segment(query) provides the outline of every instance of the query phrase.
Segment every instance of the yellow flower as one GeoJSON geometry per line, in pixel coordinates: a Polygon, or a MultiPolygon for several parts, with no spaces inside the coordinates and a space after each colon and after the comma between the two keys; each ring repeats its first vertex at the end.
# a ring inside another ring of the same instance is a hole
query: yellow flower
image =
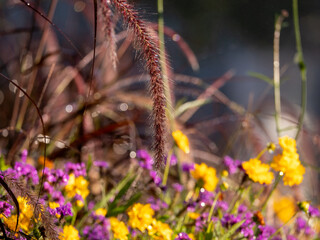
{"type": "Polygon", "coordinates": [[[274,156],[272,163],[270,164],[273,169],[277,171],[281,171],[284,173],[291,168],[295,168],[299,166],[300,165],[299,156],[297,153],[288,152],[284,152],[281,154],[277,154],[279,155],[274,156]]]}
{"type": "Polygon", "coordinates": [[[89,192],[88,187],[89,183],[83,176],[75,177],[75,175],[73,173],[69,175],[69,178],[68,183],[65,187],[65,190],[68,198],[73,198],[76,194],[81,195],[82,198],[84,199],[88,196],[89,192]]]}
{"type": "Polygon", "coordinates": [[[158,221],[155,219],[153,219],[152,224],[148,226],[148,233],[153,239],[162,240],[171,240],[171,237],[173,232],[169,225],[160,221],[158,221]]]}
{"type": "Polygon", "coordinates": [[[196,179],[198,180],[200,179],[204,182],[204,186],[203,187],[208,191],[214,191],[219,180],[216,175],[216,169],[211,167],[208,167],[206,164],[202,163],[199,165],[200,164],[195,164],[195,169],[191,171],[191,175],[196,179]]]}
{"type": "Polygon", "coordinates": [[[189,238],[192,240],[196,240],[196,239],[193,233],[189,233],[191,234],[188,234],[189,238]]]}
{"type": "MultiPolygon", "coordinates": [[[[17,218],[17,217],[16,213],[15,215],[11,215],[10,217],[4,218],[6,217],[1,217],[3,220],[5,224],[10,230],[15,231],[17,218]]],[[[17,229],[18,231],[20,228],[20,218],[19,221],[17,229]]]]}
{"type": "Polygon", "coordinates": [[[172,132],[172,135],[176,143],[180,149],[186,153],[188,153],[190,152],[189,141],[186,135],[185,135],[179,130],[175,130],[177,131],[172,132]]]}
{"type": "Polygon", "coordinates": [[[246,173],[249,177],[251,179],[255,182],[259,182],[261,184],[270,184],[272,181],[274,177],[273,173],[271,172],[269,172],[270,166],[267,164],[262,163],[260,160],[253,158],[255,159],[249,159],[251,160],[242,163],[242,166],[246,173]]]}
{"type": "Polygon", "coordinates": [[[107,209],[103,208],[98,208],[100,209],[95,210],[95,214],[99,216],[105,216],[107,213],[107,209]]]}
{"type": "Polygon", "coordinates": [[[111,217],[110,220],[111,229],[113,233],[113,235],[115,239],[124,240],[128,240],[128,236],[127,236],[129,233],[128,229],[125,225],[124,222],[120,221],[116,218],[115,217],[111,217]]]}
{"type": "MultiPolygon", "coordinates": [[[[33,208],[30,204],[29,206],[27,199],[19,196],[17,199],[19,206],[20,212],[18,226],[18,230],[21,228],[24,232],[28,233],[30,230],[31,226],[31,222],[33,215],[33,208]]],[[[13,215],[8,218],[4,218],[4,221],[8,228],[14,231],[16,226],[17,215],[13,215]]]]}
{"type": "Polygon", "coordinates": [[[228,177],[229,174],[227,170],[223,170],[221,174],[222,177],[228,177]]]}
{"type": "Polygon", "coordinates": [[[61,204],[54,202],[49,202],[49,206],[51,209],[55,209],[61,206],[59,205],[61,204]]]}
{"type": "Polygon", "coordinates": [[[144,232],[150,224],[151,224],[153,220],[154,210],[152,209],[150,204],[146,204],[144,205],[140,203],[136,203],[131,207],[129,209],[127,213],[128,213],[129,219],[128,224],[130,227],[139,229],[142,232],[144,232]]]}
{"type": "Polygon", "coordinates": [[[274,170],[283,172],[285,174],[283,179],[284,183],[284,185],[290,185],[288,186],[298,185],[302,182],[304,173],[305,173],[305,169],[302,165],[299,159],[299,155],[297,152],[296,145],[296,141],[289,137],[286,136],[279,138],[279,143],[283,150],[282,154],[279,154],[274,157],[271,166],[274,170]]]}
{"type": "Polygon", "coordinates": [[[280,137],[279,140],[279,144],[284,151],[291,152],[296,152],[296,140],[290,137],[286,136],[282,137],[280,137]]]}
{"type": "Polygon", "coordinates": [[[76,205],[80,208],[82,208],[84,206],[84,202],[81,200],[76,200],[76,205]]]}
{"type": "Polygon", "coordinates": [[[300,164],[297,168],[287,170],[285,174],[283,179],[284,183],[284,185],[290,185],[288,186],[299,185],[303,180],[303,176],[305,172],[305,168],[300,164]]]}
{"type": "Polygon", "coordinates": [[[199,216],[200,218],[200,214],[195,212],[188,212],[188,217],[194,220],[196,220],[199,216]]]}
{"type": "Polygon", "coordinates": [[[295,202],[292,198],[286,197],[284,197],[279,200],[280,201],[275,201],[273,207],[275,212],[277,216],[283,223],[287,223],[295,214],[296,210],[296,206],[295,202]]]}
{"type": "Polygon", "coordinates": [[[67,225],[69,226],[64,226],[63,230],[64,231],[60,233],[59,238],[61,240],[80,240],[79,233],[77,229],[76,229],[71,225],[67,225]]]}

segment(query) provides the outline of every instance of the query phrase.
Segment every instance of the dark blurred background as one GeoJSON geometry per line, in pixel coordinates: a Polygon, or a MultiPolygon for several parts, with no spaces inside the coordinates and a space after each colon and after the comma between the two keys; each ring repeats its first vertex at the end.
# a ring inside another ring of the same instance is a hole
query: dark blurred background
{"type": "MultiPolygon", "coordinates": [[[[262,73],[272,78],[273,74],[273,35],[275,18],[283,9],[288,11],[289,15],[281,32],[280,47],[280,64],[284,71],[282,77],[289,79],[281,87],[283,97],[289,101],[298,104],[300,103],[300,79],[298,69],[294,63],[295,50],[295,40],[292,17],[292,1],[288,0],[255,1],[251,0],[203,0],[199,1],[183,0],[176,0],[172,1],[165,1],[165,12],[164,16],[166,25],[174,29],[188,42],[198,58],[200,65],[199,73],[193,74],[186,61],[181,60],[181,55],[175,51],[169,53],[176,70],[195,75],[207,79],[217,77],[230,69],[234,70],[236,74],[235,78],[222,89],[233,100],[247,106],[249,93],[253,93],[255,97],[259,96],[267,84],[261,81],[247,76],[247,72],[252,71],[262,73]]],[[[320,84],[318,80],[320,76],[320,32],[318,28],[320,24],[320,1],[315,0],[299,1],[300,26],[303,50],[308,72],[308,112],[320,116],[319,94],[320,84]]],[[[145,10],[145,15],[156,21],[156,15],[152,16],[151,12],[156,13],[156,1],[138,1],[140,8],[145,10]]]]}
{"type": "MultiPolygon", "coordinates": [[[[285,21],[285,25],[281,32],[280,49],[280,60],[283,71],[282,77],[287,79],[286,83],[282,85],[282,95],[284,99],[296,104],[300,104],[300,80],[298,68],[294,63],[295,49],[295,41],[292,18],[292,0],[271,0],[267,1],[259,0],[203,0],[199,1],[185,0],[164,0],[165,12],[164,16],[166,25],[180,34],[190,46],[195,53],[200,63],[200,68],[199,72],[193,72],[182,53],[172,39],[167,38],[166,41],[172,66],[176,72],[201,77],[210,82],[232,68],[235,72],[235,77],[221,89],[233,100],[247,106],[249,93],[253,94],[253,99],[261,94],[268,84],[248,76],[249,71],[262,73],[272,78],[273,74],[273,35],[275,18],[284,9],[289,12],[289,17],[285,21]]],[[[299,6],[300,22],[302,43],[308,74],[308,113],[313,115],[320,116],[319,97],[320,82],[317,80],[320,76],[320,32],[318,28],[320,24],[320,1],[316,0],[300,1],[299,6]]],[[[59,0],[53,21],[58,27],[62,29],[82,52],[88,52],[92,47],[92,27],[87,19],[93,19],[92,12],[92,0],[59,0]],[[79,27],[75,28],[75,22],[79,27]]],[[[10,26],[30,26],[32,20],[30,16],[31,12],[23,4],[19,7],[13,4],[10,9],[10,1],[1,0],[0,5],[2,17],[1,30],[10,29],[10,26]]],[[[134,3],[144,18],[150,21],[157,22],[157,0],[135,0],[134,3]]],[[[38,3],[45,12],[49,6],[50,1],[37,0],[31,2],[38,3]]],[[[57,34],[67,51],[72,50],[61,34],[57,34]]]]}

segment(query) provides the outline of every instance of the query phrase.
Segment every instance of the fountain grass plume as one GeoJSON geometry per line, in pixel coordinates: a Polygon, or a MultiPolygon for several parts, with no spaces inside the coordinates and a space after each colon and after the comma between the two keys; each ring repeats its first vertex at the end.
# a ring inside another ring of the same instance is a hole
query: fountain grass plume
{"type": "MultiPolygon", "coordinates": [[[[139,16],[131,4],[124,0],[110,0],[117,12],[119,12],[126,24],[128,25],[129,29],[133,31],[136,42],[141,51],[146,62],[146,67],[150,75],[150,82],[149,86],[150,92],[153,102],[153,109],[152,113],[154,137],[153,146],[155,153],[154,160],[155,158],[155,168],[159,169],[163,166],[165,157],[166,127],[166,100],[165,96],[164,83],[161,72],[160,52],[155,39],[149,32],[145,23],[139,16]]],[[[105,5],[109,3],[104,0],[105,5]]]]}

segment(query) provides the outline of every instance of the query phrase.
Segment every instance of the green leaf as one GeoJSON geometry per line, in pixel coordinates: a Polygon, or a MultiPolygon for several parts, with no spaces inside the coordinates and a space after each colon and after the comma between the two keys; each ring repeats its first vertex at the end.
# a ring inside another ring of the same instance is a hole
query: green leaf
{"type": "Polygon", "coordinates": [[[265,75],[260,73],[254,72],[249,71],[251,72],[246,73],[250,76],[264,81],[273,86],[274,85],[273,81],[274,80],[265,75]]]}
{"type": "Polygon", "coordinates": [[[158,218],[156,219],[162,222],[164,222],[170,218],[171,217],[167,215],[163,215],[158,218]]]}
{"type": "Polygon", "coordinates": [[[131,186],[134,180],[135,180],[135,176],[133,177],[120,189],[118,193],[115,197],[113,201],[109,206],[108,208],[110,209],[115,208],[118,202],[121,198],[122,197],[124,196],[131,186]]]}
{"type": "Polygon", "coordinates": [[[7,170],[7,169],[11,167],[5,164],[5,160],[3,155],[1,155],[0,158],[0,170],[3,171],[7,170]]]}
{"type": "Polygon", "coordinates": [[[224,235],[219,238],[221,240],[229,239],[238,229],[245,221],[245,219],[233,225],[224,235]]]}
{"type": "Polygon", "coordinates": [[[189,109],[201,106],[206,104],[212,101],[210,100],[212,99],[197,99],[199,100],[190,101],[185,103],[181,105],[176,109],[175,114],[176,117],[180,115],[189,109]]]}
{"type": "Polygon", "coordinates": [[[212,240],[213,236],[213,233],[211,232],[209,233],[205,233],[205,240],[212,240]]]}
{"type": "Polygon", "coordinates": [[[89,154],[86,168],[87,176],[88,174],[90,169],[93,163],[92,156],[93,155],[89,154]]]}
{"type": "Polygon", "coordinates": [[[113,208],[109,207],[109,211],[107,212],[106,217],[110,217],[115,216],[121,213],[123,213],[132,205],[139,200],[142,195],[142,193],[136,193],[128,200],[126,204],[113,208]]]}

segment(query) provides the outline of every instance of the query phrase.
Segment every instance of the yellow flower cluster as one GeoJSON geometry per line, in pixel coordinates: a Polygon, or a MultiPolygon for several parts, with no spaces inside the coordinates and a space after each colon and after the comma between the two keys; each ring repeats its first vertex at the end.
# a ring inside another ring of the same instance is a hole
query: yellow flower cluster
{"type": "Polygon", "coordinates": [[[128,236],[127,236],[129,233],[128,229],[125,224],[124,222],[120,221],[116,218],[115,217],[111,217],[110,220],[111,230],[113,233],[114,239],[124,240],[128,240],[128,236]]]}
{"type": "Polygon", "coordinates": [[[274,211],[279,219],[284,223],[286,223],[295,215],[296,207],[295,201],[291,198],[288,197],[284,197],[279,200],[274,202],[273,206],[274,210],[274,211]]]}
{"type": "Polygon", "coordinates": [[[261,161],[255,158],[253,159],[249,159],[251,160],[242,163],[242,166],[246,173],[249,177],[251,179],[255,182],[259,182],[261,184],[268,184],[272,183],[274,176],[272,172],[269,172],[270,166],[267,164],[262,163],[261,161]]]}
{"type": "Polygon", "coordinates": [[[107,209],[103,208],[97,208],[99,209],[95,210],[95,214],[98,216],[105,216],[107,213],[107,209]]]}
{"type": "Polygon", "coordinates": [[[195,164],[195,169],[191,171],[191,174],[194,178],[198,180],[202,180],[204,183],[203,187],[208,191],[214,191],[219,180],[216,175],[216,169],[211,167],[209,167],[204,163],[199,164],[195,164]]]}
{"type": "Polygon", "coordinates": [[[81,195],[84,201],[88,195],[89,193],[88,187],[89,183],[83,176],[75,177],[75,175],[73,173],[69,175],[69,178],[68,183],[65,187],[65,190],[68,198],[72,198],[76,196],[76,194],[81,195]]]}
{"type": "Polygon", "coordinates": [[[180,149],[186,153],[188,153],[190,152],[189,141],[186,135],[185,135],[179,130],[175,130],[177,131],[172,132],[172,135],[176,143],[180,149]]]}
{"type": "Polygon", "coordinates": [[[80,240],[79,234],[78,230],[71,225],[67,225],[69,226],[64,226],[63,230],[64,231],[60,233],[59,238],[61,240],[80,240]]]}
{"type": "Polygon", "coordinates": [[[279,171],[280,171],[285,174],[283,179],[284,183],[284,185],[288,185],[290,186],[294,185],[298,185],[302,182],[304,173],[305,173],[305,169],[301,163],[299,159],[299,155],[297,152],[295,139],[293,139],[287,136],[286,136],[279,138],[279,144],[283,150],[281,154],[274,156],[271,166],[274,170],[279,171]]]}
{"type": "Polygon", "coordinates": [[[140,203],[136,203],[129,209],[127,213],[128,213],[129,219],[128,223],[130,227],[139,229],[142,232],[144,232],[152,222],[153,220],[154,211],[149,204],[144,205],[140,203]]]}
{"type": "Polygon", "coordinates": [[[129,218],[128,225],[133,228],[139,229],[142,233],[146,230],[148,231],[148,235],[152,237],[153,239],[164,240],[170,240],[173,232],[168,224],[158,221],[154,218],[153,219],[154,211],[151,207],[149,203],[144,205],[140,203],[136,203],[130,208],[129,209],[127,213],[128,213],[129,218]]]}
{"type": "Polygon", "coordinates": [[[148,233],[153,239],[162,240],[171,240],[171,237],[173,232],[169,225],[160,221],[158,221],[155,219],[153,219],[152,224],[148,226],[148,233]]]}
{"type": "MultiPolygon", "coordinates": [[[[30,230],[31,226],[31,222],[33,215],[33,206],[29,205],[28,202],[27,198],[24,198],[19,196],[17,199],[17,200],[19,204],[20,213],[19,217],[18,230],[21,228],[24,232],[28,233],[30,230]]],[[[4,218],[4,222],[7,226],[9,229],[14,231],[16,226],[17,215],[15,214],[7,218],[4,218]]]]}

